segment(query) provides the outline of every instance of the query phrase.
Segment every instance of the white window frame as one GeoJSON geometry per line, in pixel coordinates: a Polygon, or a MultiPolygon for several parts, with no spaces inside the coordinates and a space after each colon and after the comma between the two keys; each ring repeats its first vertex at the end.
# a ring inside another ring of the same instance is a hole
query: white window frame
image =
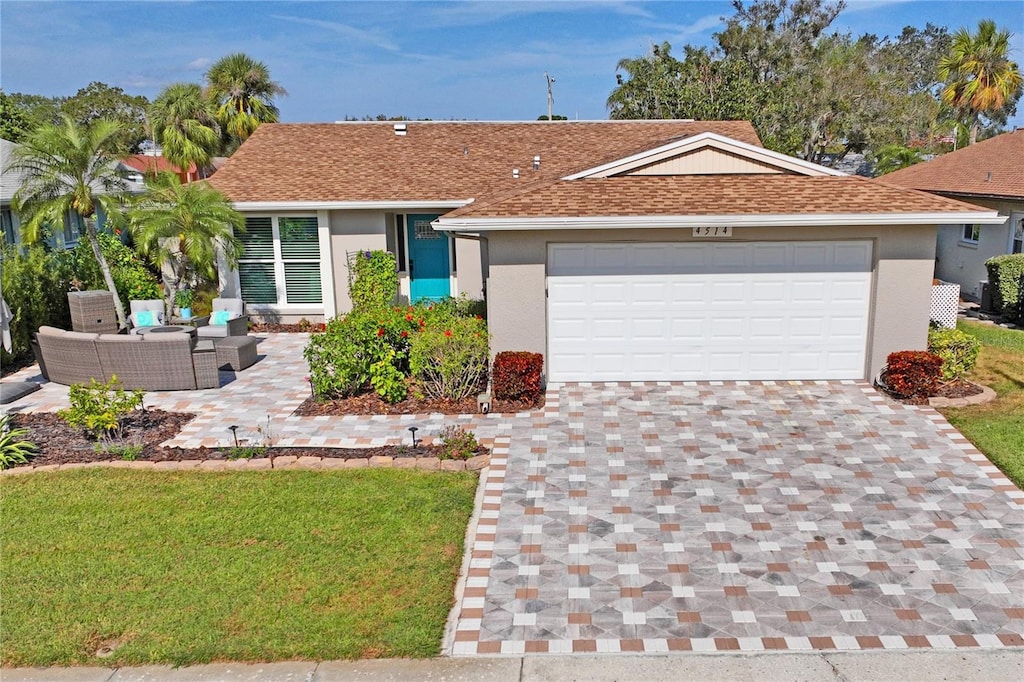
{"type": "Polygon", "coordinates": [[[1012,213],[1010,220],[1010,233],[1009,238],[1008,253],[1012,254],[1017,253],[1024,253],[1024,214],[1012,213]],[[1020,229],[1020,237],[1017,236],[1020,229]]]}
{"type": "MultiPolygon", "coordinates": [[[[333,316],[335,312],[332,275],[329,270],[330,262],[330,250],[329,229],[323,229],[329,225],[326,210],[317,212],[263,213],[246,213],[244,218],[267,218],[271,219],[273,254],[273,268],[276,292],[276,303],[251,303],[246,305],[253,308],[268,307],[284,312],[293,311],[303,311],[322,308],[325,315],[333,316]],[[320,267],[321,303],[288,303],[285,274],[285,260],[282,255],[280,225],[280,218],[313,218],[317,220],[320,251],[319,260],[307,259],[297,260],[291,259],[287,262],[317,262],[320,267]]],[[[270,259],[248,259],[243,255],[239,260],[239,270],[245,263],[271,263],[270,259]]],[[[235,288],[240,298],[242,296],[239,272],[235,271],[235,288]]]]}
{"type": "Polygon", "coordinates": [[[981,226],[977,224],[962,224],[960,227],[960,242],[965,245],[976,246],[980,243],[980,238],[981,226]],[[971,237],[967,236],[968,230],[971,230],[971,237]]]}

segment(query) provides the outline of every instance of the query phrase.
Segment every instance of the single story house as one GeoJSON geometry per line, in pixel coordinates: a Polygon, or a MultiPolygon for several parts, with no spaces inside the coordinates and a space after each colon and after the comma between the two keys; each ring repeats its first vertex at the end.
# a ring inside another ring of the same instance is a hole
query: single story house
{"type": "Polygon", "coordinates": [[[1009,219],[1000,224],[981,224],[966,221],[938,226],[935,276],[941,280],[960,284],[962,296],[980,301],[988,277],[985,261],[1000,254],[1024,253],[1024,130],[1015,130],[884,176],[879,180],[904,187],[927,191],[992,209],[1009,219]]]}
{"type": "Polygon", "coordinates": [[[247,217],[246,252],[225,293],[242,295],[251,312],[288,320],[328,318],[348,311],[348,260],[363,250],[386,249],[397,255],[402,295],[411,300],[461,294],[486,298],[493,351],[522,350],[543,353],[549,381],[867,379],[881,371],[888,352],[925,347],[937,223],[997,224],[1003,220],[994,210],[842,173],[765,149],[749,122],[668,121],[448,122],[263,124],[210,180],[247,217]]]}

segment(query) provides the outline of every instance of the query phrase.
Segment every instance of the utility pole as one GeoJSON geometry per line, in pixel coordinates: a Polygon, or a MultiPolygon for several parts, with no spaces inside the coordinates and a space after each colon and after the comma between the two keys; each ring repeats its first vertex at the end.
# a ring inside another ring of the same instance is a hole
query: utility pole
{"type": "Polygon", "coordinates": [[[549,122],[553,120],[552,114],[553,100],[552,85],[555,81],[555,78],[549,76],[548,72],[545,72],[545,76],[547,83],[548,114],[548,120],[549,122]]]}

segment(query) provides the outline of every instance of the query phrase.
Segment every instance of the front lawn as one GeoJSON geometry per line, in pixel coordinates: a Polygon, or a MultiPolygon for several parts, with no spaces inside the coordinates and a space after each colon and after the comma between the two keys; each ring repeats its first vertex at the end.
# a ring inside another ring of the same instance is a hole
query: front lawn
{"type": "Polygon", "coordinates": [[[141,472],[105,469],[5,477],[2,482],[3,604],[0,663],[6,666],[169,664],[182,665],[222,660],[257,661],[375,657],[425,657],[437,655],[462,556],[464,532],[473,507],[476,475],[387,470],[332,472],[280,471],[227,473],[141,472]],[[102,647],[115,649],[107,659],[94,657],[102,647]]]}
{"type": "Polygon", "coordinates": [[[983,344],[977,365],[968,376],[970,380],[989,386],[995,390],[999,397],[989,404],[962,408],[945,408],[941,410],[948,419],[1019,487],[1024,488],[1024,331],[1009,329],[962,320],[958,324],[958,328],[978,338],[983,344]]]}

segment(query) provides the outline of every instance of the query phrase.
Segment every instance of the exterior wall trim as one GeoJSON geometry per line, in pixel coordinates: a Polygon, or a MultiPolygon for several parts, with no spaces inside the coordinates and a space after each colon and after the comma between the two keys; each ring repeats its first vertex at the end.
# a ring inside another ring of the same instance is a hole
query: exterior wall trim
{"type": "Polygon", "coordinates": [[[646,216],[615,216],[552,218],[439,218],[434,224],[436,229],[447,231],[482,232],[493,231],[574,230],[650,228],[687,228],[708,226],[755,227],[838,227],[854,224],[868,226],[972,223],[990,225],[1003,225],[1008,218],[993,211],[966,212],[919,213],[819,214],[718,215],[646,216]]]}

